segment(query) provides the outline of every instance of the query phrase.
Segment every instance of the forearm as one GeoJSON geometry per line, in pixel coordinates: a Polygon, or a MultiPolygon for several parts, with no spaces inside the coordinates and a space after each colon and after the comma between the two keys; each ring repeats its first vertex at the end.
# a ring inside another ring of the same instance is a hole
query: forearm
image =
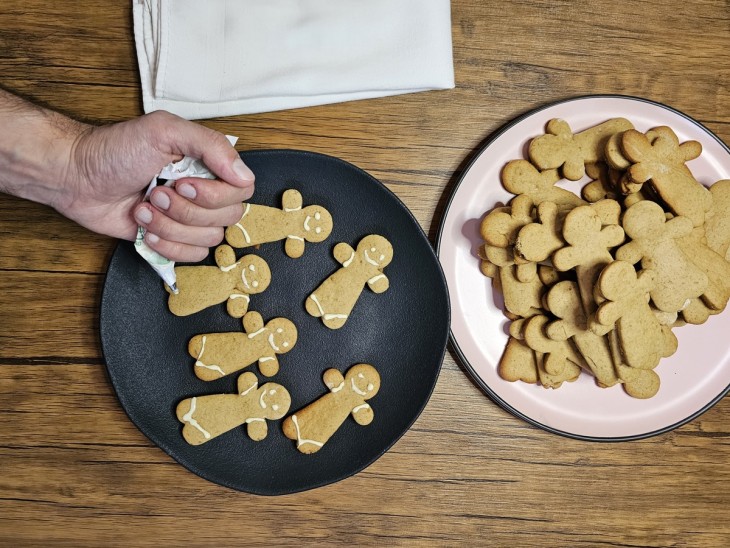
{"type": "Polygon", "coordinates": [[[88,130],[88,126],[55,112],[39,107],[0,89],[0,191],[45,204],[57,208],[65,207],[70,195],[67,183],[75,144],[81,135],[88,130]]]}

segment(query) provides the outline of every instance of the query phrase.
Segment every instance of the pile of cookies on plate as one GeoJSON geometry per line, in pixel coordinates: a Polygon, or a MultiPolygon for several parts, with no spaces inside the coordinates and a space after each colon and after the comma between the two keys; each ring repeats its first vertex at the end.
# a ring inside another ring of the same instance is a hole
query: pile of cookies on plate
{"type": "Polygon", "coordinates": [[[713,181],[709,188],[697,181],[687,163],[699,157],[703,149],[697,141],[681,142],[671,127],[661,126],[640,133],[627,118],[615,118],[575,134],[565,120],[549,120],[545,133],[529,141],[528,158],[509,161],[502,170],[501,183],[516,197],[486,213],[481,224],[481,269],[503,296],[505,315],[510,319],[508,343],[498,366],[498,374],[507,381],[522,381],[553,389],[577,379],[582,372],[591,374],[600,388],[621,385],[630,397],[652,398],[660,389],[660,378],[655,369],[661,359],[672,355],[679,347],[674,330],[686,324],[700,324],[724,310],[730,298],[730,180],[713,181]],[[561,181],[587,181],[579,196],[557,185],[561,181]]]}
{"type": "MultiPolygon", "coordinates": [[[[251,296],[263,293],[269,286],[273,275],[266,261],[253,253],[237,258],[233,247],[244,248],[284,240],[284,251],[292,259],[302,257],[306,242],[323,242],[333,230],[332,216],[324,207],[317,205],[303,206],[303,198],[297,190],[289,189],[282,196],[282,208],[245,203],[241,220],[225,230],[226,243],[215,250],[215,266],[179,266],[175,268],[179,293],[169,293],[168,307],[176,316],[186,316],[225,302],[228,315],[242,319],[243,331],[199,334],[190,339],[187,350],[194,360],[193,371],[202,381],[213,381],[257,364],[259,372],[269,378],[280,370],[279,356],[291,351],[297,343],[298,331],[292,320],[280,317],[265,321],[259,312],[249,310],[251,296]]],[[[258,442],[268,435],[268,421],[283,419],[289,411],[292,396],[284,386],[270,381],[260,386],[256,373],[245,371],[237,379],[237,393],[203,395],[185,399],[178,404],[175,415],[183,425],[182,436],[192,446],[205,443],[243,424],[250,438],[258,442]]],[[[285,436],[295,441],[300,453],[318,452],[350,415],[360,425],[371,424],[375,414],[367,401],[376,395],[380,386],[380,375],[372,365],[361,363],[350,367],[344,375],[338,369],[328,369],[322,374],[327,393],[286,418],[281,425],[285,436]]],[[[377,294],[389,289],[389,281],[383,270],[393,259],[393,247],[384,236],[372,234],[362,238],[355,248],[341,241],[333,248],[334,257],[341,266],[305,298],[304,306],[310,315],[320,319],[325,327],[336,330],[344,326],[365,286],[377,294]]]]}

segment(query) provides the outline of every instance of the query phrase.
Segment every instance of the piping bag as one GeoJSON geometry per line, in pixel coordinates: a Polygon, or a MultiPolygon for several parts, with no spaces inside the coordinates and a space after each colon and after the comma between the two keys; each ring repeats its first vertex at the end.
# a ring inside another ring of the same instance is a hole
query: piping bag
{"type": "MultiPolygon", "coordinates": [[[[173,186],[176,180],[188,177],[215,179],[216,177],[201,160],[186,156],[179,161],[171,163],[164,167],[158,175],[153,178],[145,193],[144,200],[148,202],[151,191],[161,183],[165,186],[173,186]]],[[[179,292],[176,284],[175,263],[150,248],[143,239],[146,231],[143,227],[138,226],[137,236],[134,245],[136,250],[163,280],[175,295],[179,292]]],[[[237,137],[225,136],[233,146],[237,141],[237,137]]]]}

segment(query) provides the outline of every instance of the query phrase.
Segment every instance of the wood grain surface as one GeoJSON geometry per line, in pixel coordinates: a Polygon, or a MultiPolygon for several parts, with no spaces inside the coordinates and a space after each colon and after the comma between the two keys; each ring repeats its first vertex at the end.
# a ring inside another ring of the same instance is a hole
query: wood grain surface
{"type": "MultiPolygon", "coordinates": [[[[286,545],[727,546],[730,542],[730,399],[726,398],[696,420],[670,433],[631,443],[593,443],[567,439],[535,428],[504,411],[476,388],[449,350],[432,399],[411,430],[384,456],[353,478],[316,490],[271,499],[244,494],[214,485],[185,470],[143,436],[127,418],[110,385],[101,355],[98,327],[100,293],[114,240],[86,232],[46,207],[0,195],[0,545],[118,546],[286,545]]],[[[665,103],[699,120],[726,142],[730,142],[730,4],[723,0],[676,1],[452,0],[456,89],[202,122],[210,127],[241,137],[237,149],[290,148],[311,150],[340,157],[370,172],[403,199],[433,242],[449,193],[479,146],[504,123],[534,108],[559,99],[594,93],[630,94],[665,103]]],[[[142,114],[129,1],[5,0],[0,7],[0,85],[36,102],[97,124],[120,121],[142,114]]]]}

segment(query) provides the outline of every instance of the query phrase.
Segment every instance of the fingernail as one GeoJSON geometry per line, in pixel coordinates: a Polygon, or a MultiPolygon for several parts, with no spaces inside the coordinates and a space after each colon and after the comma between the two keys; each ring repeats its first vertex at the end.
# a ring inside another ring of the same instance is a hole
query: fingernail
{"type": "Polygon", "coordinates": [[[141,224],[147,224],[151,222],[153,217],[152,213],[147,207],[143,207],[138,209],[135,215],[136,220],[141,224]]]}
{"type": "Polygon", "coordinates": [[[253,185],[248,187],[244,188],[243,201],[245,201],[251,198],[254,192],[254,188],[253,185]]]}
{"type": "Polygon", "coordinates": [[[155,244],[159,242],[159,238],[157,235],[147,232],[145,236],[145,240],[146,239],[148,243],[155,244]]]}
{"type": "Polygon", "coordinates": [[[150,200],[152,204],[161,209],[166,210],[170,207],[170,198],[165,192],[161,191],[157,191],[152,193],[150,200]]]}
{"type": "Polygon", "coordinates": [[[254,182],[255,178],[254,174],[245,164],[240,158],[236,158],[232,165],[232,169],[240,179],[246,182],[254,182]]]}
{"type": "Polygon", "coordinates": [[[176,187],[177,192],[182,196],[188,199],[195,199],[197,195],[196,189],[191,185],[187,183],[183,183],[176,187]]]}

